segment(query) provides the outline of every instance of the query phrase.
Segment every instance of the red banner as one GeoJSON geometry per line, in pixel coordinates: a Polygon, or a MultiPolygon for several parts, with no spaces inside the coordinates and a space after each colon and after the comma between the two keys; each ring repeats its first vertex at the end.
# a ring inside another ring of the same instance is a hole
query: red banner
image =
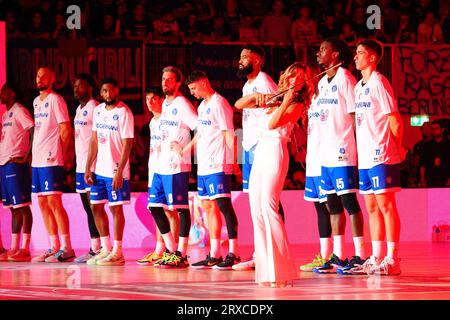
{"type": "Polygon", "coordinates": [[[402,114],[408,114],[413,115],[426,114],[431,116],[450,117],[450,46],[433,46],[429,47],[421,46],[396,46],[394,51],[393,76],[393,83],[394,91],[397,96],[399,109],[402,114]]]}

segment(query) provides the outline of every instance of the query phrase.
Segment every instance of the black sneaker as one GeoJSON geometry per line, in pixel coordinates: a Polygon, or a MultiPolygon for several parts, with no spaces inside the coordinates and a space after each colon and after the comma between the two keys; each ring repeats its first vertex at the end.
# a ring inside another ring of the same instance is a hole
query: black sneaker
{"type": "Polygon", "coordinates": [[[339,257],[334,254],[333,253],[331,257],[330,258],[323,266],[314,268],[312,272],[319,273],[336,273],[338,268],[345,267],[348,263],[348,259],[343,260],[339,259],[339,257]]]}
{"type": "Polygon", "coordinates": [[[221,256],[218,258],[211,257],[209,253],[206,257],[206,259],[192,264],[191,267],[192,268],[203,269],[208,269],[212,268],[217,265],[224,262],[223,261],[222,256],[221,256]]]}
{"type": "Polygon", "coordinates": [[[181,253],[182,252],[176,251],[175,252],[171,254],[167,261],[163,261],[160,266],[163,268],[185,268],[189,267],[189,262],[188,264],[187,256],[183,257],[181,253]]]}
{"type": "Polygon", "coordinates": [[[232,253],[229,253],[226,257],[224,262],[222,262],[212,267],[213,269],[222,270],[231,270],[233,265],[239,263],[241,260],[241,258],[232,253]]]}
{"type": "Polygon", "coordinates": [[[357,273],[353,271],[363,266],[363,265],[365,261],[358,256],[353,256],[349,263],[346,266],[338,268],[336,271],[337,273],[342,275],[355,274],[366,274],[364,273],[357,273]]]}

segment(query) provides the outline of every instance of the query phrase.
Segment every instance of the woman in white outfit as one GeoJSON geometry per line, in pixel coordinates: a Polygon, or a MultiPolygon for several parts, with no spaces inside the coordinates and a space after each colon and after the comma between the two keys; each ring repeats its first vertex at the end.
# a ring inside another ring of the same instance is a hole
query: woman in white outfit
{"type": "MultiPolygon", "coordinates": [[[[255,256],[256,261],[255,282],[262,286],[283,287],[290,281],[296,278],[297,274],[290,251],[284,224],[278,212],[278,204],[289,164],[289,154],[287,146],[293,126],[304,112],[305,108],[310,102],[310,91],[307,85],[288,90],[278,108],[265,103],[272,95],[265,95],[257,93],[252,95],[256,107],[268,107],[267,110],[259,120],[259,142],[256,148],[253,166],[250,176],[250,185],[249,194],[251,211],[254,228],[255,256]]],[[[279,93],[297,84],[304,82],[307,68],[301,63],[294,63],[286,69],[280,78],[279,85],[279,93]]]]}

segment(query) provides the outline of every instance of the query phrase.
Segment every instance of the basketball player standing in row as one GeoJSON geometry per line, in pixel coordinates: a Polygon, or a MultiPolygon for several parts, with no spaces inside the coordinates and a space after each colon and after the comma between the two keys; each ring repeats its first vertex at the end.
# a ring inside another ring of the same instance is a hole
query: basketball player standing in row
{"type": "Polygon", "coordinates": [[[103,79],[100,88],[100,92],[104,102],[94,108],[92,134],[85,170],[85,182],[91,186],[90,200],[96,226],[100,234],[100,240],[102,248],[99,253],[87,261],[87,265],[119,266],[125,264],[125,260],[122,250],[122,243],[125,221],[123,205],[130,203],[130,168],[129,159],[134,137],[134,117],[128,106],[119,99],[119,89],[115,79],[107,77],[103,79]],[[109,203],[109,208],[113,216],[114,226],[114,243],[111,247],[108,217],[104,208],[105,203],[109,203]],[[91,170],[95,160],[94,174],[91,170]]]}
{"type": "MultiPolygon", "coordinates": [[[[161,149],[161,142],[160,119],[162,108],[162,104],[165,98],[164,94],[160,88],[146,91],[146,106],[153,116],[149,124],[150,136],[150,140],[148,166],[148,203],[149,205],[150,193],[153,181],[154,172],[159,163],[159,156],[161,149]]],[[[154,251],[147,254],[136,262],[142,265],[153,265],[162,258],[166,248],[164,241],[158,227],[156,225],[156,247],[154,251]]],[[[170,228],[172,235],[176,242],[178,242],[179,232],[179,219],[177,211],[166,208],[164,210],[170,224],[170,228]]]]}
{"type": "Polygon", "coordinates": [[[231,176],[235,162],[234,151],[234,137],[233,110],[226,99],[213,89],[206,74],[201,71],[194,71],[188,78],[186,82],[192,95],[198,99],[203,99],[198,108],[198,118],[197,133],[194,139],[197,147],[198,177],[198,196],[202,201],[202,208],[207,212],[208,228],[210,238],[211,250],[205,259],[191,265],[195,268],[212,268],[220,270],[228,270],[241,261],[238,255],[238,221],[231,200],[231,176]],[[221,220],[221,212],[225,218],[229,241],[229,252],[223,261],[220,250],[221,220]]]}
{"type": "Polygon", "coordinates": [[[75,254],[72,248],[70,238],[69,219],[62,202],[62,197],[64,174],[64,168],[69,169],[72,165],[72,159],[67,157],[70,144],[72,130],[66,103],[62,97],[53,91],[52,87],[55,81],[55,72],[49,67],[42,67],[37,70],[36,80],[37,88],[40,93],[33,101],[35,126],[32,153],[32,192],[37,194],[39,205],[50,240],[51,248],[31,261],[36,262],[69,262],[74,260],[75,254]],[[59,238],[61,234],[61,244],[59,238]]]}
{"type": "Polygon", "coordinates": [[[7,111],[3,114],[0,126],[0,177],[2,201],[4,208],[10,208],[12,215],[12,229],[11,246],[10,250],[5,250],[0,238],[0,261],[6,261],[23,262],[31,260],[29,249],[33,219],[30,208],[31,202],[31,182],[29,176],[29,158],[31,154],[31,143],[33,135],[34,125],[33,119],[27,109],[17,101],[18,97],[18,91],[12,84],[6,83],[2,88],[0,94],[0,102],[6,105],[7,111]],[[20,237],[23,230],[22,246],[20,248],[20,237]]]}
{"type": "Polygon", "coordinates": [[[347,273],[355,266],[364,263],[365,254],[364,250],[363,223],[363,216],[356,196],[357,184],[357,155],[354,126],[354,88],[356,81],[352,74],[347,69],[352,60],[352,53],[345,42],[336,38],[330,38],[321,43],[317,56],[318,64],[329,70],[318,83],[319,94],[317,101],[320,114],[320,123],[323,134],[319,153],[322,166],[321,179],[321,187],[326,194],[333,234],[333,256],[322,266],[312,270],[318,273],[347,273]],[[354,256],[349,262],[345,257],[345,234],[346,218],[342,206],[349,212],[352,229],[355,252],[354,256]]]}
{"type": "Polygon", "coordinates": [[[161,140],[161,151],[159,155],[159,164],[155,169],[152,184],[150,191],[148,208],[152,215],[164,240],[167,250],[158,264],[162,267],[175,268],[185,268],[189,266],[187,258],[187,251],[191,221],[188,198],[189,178],[189,172],[191,171],[190,130],[194,130],[197,124],[197,112],[189,101],[180,92],[183,76],[179,69],[172,66],[163,68],[161,86],[166,97],[163,102],[160,120],[161,140]],[[170,228],[169,221],[163,209],[177,210],[180,218],[180,231],[177,245],[170,228]]]}
{"type": "MultiPolygon", "coordinates": [[[[306,166],[306,175],[304,199],[313,203],[316,211],[320,245],[320,253],[314,257],[313,261],[304,265],[300,266],[300,270],[312,272],[314,268],[322,266],[330,257],[333,251],[332,242],[332,231],[330,219],[330,214],[326,204],[327,197],[320,186],[321,176],[321,163],[318,161],[319,157],[320,144],[323,139],[323,134],[320,123],[320,110],[317,103],[318,93],[318,78],[310,79],[311,85],[314,89],[314,93],[309,107],[307,113],[307,143],[306,166]]],[[[343,211],[342,207],[339,211],[343,211]]],[[[337,205],[341,204],[338,201],[337,205]]]]}
{"type": "Polygon", "coordinates": [[[100,235],[95,224],[95,220],[91,209],[90,200],[90,186],[85,183],[84,179],[84,175],[92,133],[93,113],[95,107],[99,104],[92,96],[95,83],[91,75],[85,73],[77,75],[73,88],[74,92],[74,98],[80,103],[76,110],[74,119],[75,143],[76,167],[76,191],[80,196],[82,204],[87,216],[90,236],[90,251],[74,260],[78,263],[84,263],[96,255],[100,252],[100,235]]]}
{"type": "Polygon", "coordinates": [[[372,255],[358,271],[369,274],[396,275],[401,273],[398,255],[398,247],[400,235],[400,220],[396,204],[395,193],[400,191],[400,164],[407,153],[402,146],[403,132],[403,124],[391,86],[388,80],[375,69],[383,56],[383,45],[376,40],[368,39],[360,42],[357,46],[356,54],[354,58],[357,70],[361,70],[362,78],[355,87],[356,129],[360,186],[360,193],[364,194],[365,203],[369,216],[370,229],[372,244],[372,255]],[[385,237],[387,238],[387,254],[382,261],[382,247],[385,237]]]}

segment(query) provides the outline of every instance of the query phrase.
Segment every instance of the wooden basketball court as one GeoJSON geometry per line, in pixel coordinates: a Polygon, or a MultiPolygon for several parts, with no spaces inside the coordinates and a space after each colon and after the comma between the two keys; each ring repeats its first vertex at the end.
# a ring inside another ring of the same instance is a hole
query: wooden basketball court
{"type": "MultiPolygon", "coordinates": [[[[126,265],[119,267],[90,266],[70,263],[60,264],[0,263],[0,299],[5,300],[94,300],[98,299],[141,300],[291,300],[450,300],[450,243],[413,242],[401,244],[402,275],[389,277],[375,276],[355,276],[321,275],[298,271],[298,279],[286,288],[270,288],[258,287],[254,282],[254,271],[239,272],[235,271],[201,270],[190,269],[176,270],[137,265],[135,261],[147,252],[139,249],[125,250],[126,265]]],[[[293,249],[297,266],[310,261],[319,245],[294,245],[293,249]]],[[[204,258],[207,249],[195,249],[189,252],[191,263],[204,258]]],[[[247,259],[251,255],[253,247],[240,247],[241,256],[247,259]]],[[[83,254],[82,250],[77,250],[77,254],[83,254]]]]}

